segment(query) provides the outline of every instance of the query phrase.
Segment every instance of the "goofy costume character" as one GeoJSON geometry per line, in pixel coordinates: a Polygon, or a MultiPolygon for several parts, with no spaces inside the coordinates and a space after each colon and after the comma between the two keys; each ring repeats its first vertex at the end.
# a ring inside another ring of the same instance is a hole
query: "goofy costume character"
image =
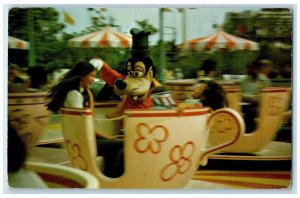
{"type": "MultiPolygon", "coordinates": [[[[154,105],[152,99],[149,97],[152,89],[161,85],[154,79],[155,72],[155,68],[151,59],[147,56],[148,46],[148,35],[151,33],[134,28],[130,31],[133,37],[133,43],[131,53],[132,57],[127,60],[126,65],[127,75],[125,76],[117,72],[99,58],[94,58],[89,62],[96,68],[99,70],[100,77],[107,83],[114,88],[115,93],[123,98],[121,102],[110,112],[106,114],[106,118],[113,118],[122,115],[124,109],[149,109],[154,105]]],[[[123,141],[101,138],[100,136],[97,140],[98,155],[104,156],[105,165],[104,169],[107,176],[114,177],[119,177],[124,172],[123,151],[123,141]]]]}
{"type": "Polygon", "coordinates": [[[151,59],[148,55],[148,38],[149,32],[143,31],[136,28],[132,28],[130,32],[133,37],[133,43],[131,53],[132,57],[127,60],[126,64],[127,76],[122,75],[113,69],[107,64],[98,58],[94,58],[89,62],[99,69],[100,76],[105,82],[114,87],[115,93],[123,98],[122,102],[112,111],[106,114],[106,117],[111,118],[119,116],[122,114],[124,109],[148,109],[154,106],[153,100],[150,97],[151,90],[157,87],[161,86],[159,82],[155,80],[154,75],[156,70],[151,59]]]}

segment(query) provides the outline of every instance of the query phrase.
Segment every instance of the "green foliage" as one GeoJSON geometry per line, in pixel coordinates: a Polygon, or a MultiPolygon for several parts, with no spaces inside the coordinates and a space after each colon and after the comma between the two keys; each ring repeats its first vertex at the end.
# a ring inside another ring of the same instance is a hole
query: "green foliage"
{"type": "Polygon", "coordinates": [[[92,25],[91,26],[86,28],[87,29],[80,31],[82,32],[78,34],[81,35],[82,35],[90,33],[101,30],[101,28],[106,27],[104,26],[108,25],[112,27],[115,27],[114,22],[114,18],[110,16],[108,18],[105,14],[105,10],[93,8],[87,8],[87,9],[91,16],[90,19],[92,23],[92,25]]]}
{"type": "MultiPolygon", "coordinates": [[[[9,25],[8,30],[10,35],[24,40],[29,41],[29,35],[32,34],[35,41],[29,44],[34,44],[36,61],[36,65],[41,65],[50,70],[61,68],[70,68],[75,63],[81,61],[87,61],[94,56],[98,56],[102,58],[116,69],[120,69],[120,64],[129,57],[129,49],[120,49],[116,48],[112,49],[107,48],[103,49],[97,48],[68,48],[68,40],[77,36],[93,32],[98,31],[103,27],[108,24],[114,27],[114,17],[106,17],[101,9],[87,9],[92,13],[91,16],[92,25],[79,33],[68,34],[63,32],[65,25],[58,22],[59,13],[53,8],[12,8],[9,13],[9,25]],[[33,29],[31,32],[28,23],[30,16],[32,16],[33,29]]],[[[14,52],[10,50],[10,55],[14,57],[14,52]]],[[[21,66],[27,66],[27,60],[24,65],[22,62],[21,66]]]]}
{"type": "Polygon", "coordinates": [[[137,21],[139,20],[134,21],[137,23],[138,27],[146,31],[148,31],[152,33],[150,34],[154,34],[158,32],[158,29],[153,26],[154,25],[149,24],[148,20],[146,18],[145,20],[137,21]]]}
{"type": "Polygon", "coordinates": [[[9,20],[8,29],[9,35],[28,41],[30,41],[30,34],[33,35],[34,41],[30,43],[35,48],[36,64],[41,65],[48,68],[57,67],[61,67],[64,61],[58,61],[57,57],[64,53],[66,47],[65,42],[58,40],[58,34],[61,33],[64,27],[64,24],[58,22],[58,12],[52,8],[12,8],[9,12],[9,20]],[[29,23],[30,19],[29,17],[32,17],[32,29],[30,29],[29,23]]]}
{"type": "Polygon", "coordinates": [[[8,32],[10,36],[13,36],[24,40],[28,40],[28,35],[27,16],[27,9],[13,8],[9,10],[8,27],[8,32]]]}

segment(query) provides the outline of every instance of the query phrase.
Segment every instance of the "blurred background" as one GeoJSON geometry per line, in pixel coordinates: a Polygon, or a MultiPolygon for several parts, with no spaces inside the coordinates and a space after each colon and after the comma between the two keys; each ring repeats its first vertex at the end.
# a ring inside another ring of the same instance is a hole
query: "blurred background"
{"type": "Polygon", "coordinates": [[[90,7],[77,5],[65,7],[61,6],[45,7],[10,7],[8,15],[8,62],[19,65],[25,74],[30,67],[41,66],[45,68],[50,75],[48,77],[50,82],[55,79],[55,72],[65,69],[69,69],[72,65],[80,61],[86,61],[95,56],[99,56],[114,68],[120,71],[124,68],[124,63],[130,55],[131,36],[129,32],[131,28],[136,27],[153,32],[149,38],[150,50],[150,55],[158,69],[157,77],[160,81],[179,78],[175,74],[177,70],[181,72],[180,78],[197,78],[197,71],[204,60],[211,59],[217,61],[218,75],[219,79],[236,78],[246,73],[245,67],[250,62],[256,59],[269,59],[273,62],[272,81],[291,81],[292,67],[292,37],[293,13],[291,8],[281,7],[266,8],[262,7],[171,7],[166,8],[156,7],[90,7]]]}

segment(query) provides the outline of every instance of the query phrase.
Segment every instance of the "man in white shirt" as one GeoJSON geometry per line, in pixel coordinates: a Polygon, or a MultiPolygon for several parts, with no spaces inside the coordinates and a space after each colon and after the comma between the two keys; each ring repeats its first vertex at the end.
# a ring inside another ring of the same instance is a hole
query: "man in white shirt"
{"type": "Polygon", "coordinates": [[[270,87],[272,86],[272,82],[268,77],[268,76],[270,73],[272,69],[272,65],[271,61],[270,61],[266,59],[261,59],[259,62],[259,71],[258,76],[259,80],[263,82],[263,87],[270,87]]]}

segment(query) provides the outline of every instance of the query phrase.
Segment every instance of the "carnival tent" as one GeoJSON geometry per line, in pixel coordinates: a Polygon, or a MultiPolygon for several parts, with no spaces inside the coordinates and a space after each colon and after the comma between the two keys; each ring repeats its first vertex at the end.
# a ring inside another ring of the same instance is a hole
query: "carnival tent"
{"type": "MultiPolygon", "coordinates": [[[[221,28],[214,33],[214,34],[203,37],[188,40],[179,45],[180,52],[200,52],[215,53],[217,61],[217,69],[218,75],[222,75],[222,73],[229,73],[233,72],[233,67],[232,62],[230,65],[225,63],[224,60],[226,53],[228,56],[228,52],[239,51],[243,51],[241,50],[252,52],[259,50],[259,44],[256,42],[235,36],[225,32],[221,28]]],[[[238,69],[247,62],[248,62],[248,58],[251,59],[252,55],[242,60],[240,59],[238,69]]]]}
{"type": "Polygon", "coordinates": [[[70,39],[68,43],[70,47],[89,48],[105,48],[112,47],[123,48],[127,48],[131,47],[132,41],[132,40],[131,36],[128,36],[124,34],[122,34],[112,30],[111,27],[107,26],[101,30],[71,39],[70,39]]]}
{"type": "Polygon", "coordinates": [[[17,49],[28,50],[30,46],[29,43],[29,42],[23,40],[10,36],[8,36],[8,48],[13,49],[17,49]]]}
{"type": "Polygon", "coordinates": [[[227,33],[222,30],[218,30],[217,32],[211,35],[190,40],[188,40],[181,44],[180,47],[181,51],[205,51],[210,52],[223,50],[225,51],[246,50],[254,51],[255,50],[259,50],[259,44],[253,41],[238,37],[227,33]]]}

